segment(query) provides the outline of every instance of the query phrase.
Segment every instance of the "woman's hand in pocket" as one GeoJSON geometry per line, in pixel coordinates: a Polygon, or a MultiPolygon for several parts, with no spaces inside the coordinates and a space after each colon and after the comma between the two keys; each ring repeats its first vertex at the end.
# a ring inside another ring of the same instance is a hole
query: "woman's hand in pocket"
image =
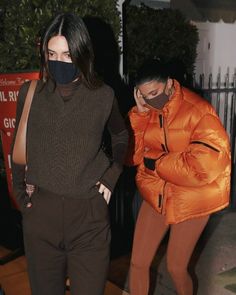
{"type": "Polygon", "coordinates": [[[99,193],[102,194],[107,204],[109,204],[111,196],[111,191],[105,186],[101,183],[99,182],[97,182],[96,185],[98,188],[99,193]]]}

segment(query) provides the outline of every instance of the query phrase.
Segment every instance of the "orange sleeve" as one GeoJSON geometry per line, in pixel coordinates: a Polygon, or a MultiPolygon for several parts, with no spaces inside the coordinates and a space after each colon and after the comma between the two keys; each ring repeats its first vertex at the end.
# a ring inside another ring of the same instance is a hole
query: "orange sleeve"
{"type": "Polygon", "coordinates": [[[173,184],[184,186],[191,186],[195,187],[204,185],[208,183],[212,183],[220,174],[224,172],[227,167],[230,170],[231,163],[230,158],[230,151],[228,135],[227,134],[219,119],[215,116],[211,115],[205,115],[200,121],[193,132],[189,145],[185,151],[181,152],[171,152],[167,154],[158,161],[156,163],[156,170],[160,177],[173,184]]]}
{"type": "Polygon", "coordinates": [[[130,132],[128,150],[125,163],[128,166],[135,166],[140,164],[143,160],[143,155],[144,145],[143,140],[144,134],[148,124],[150,116],[150,112],[149,111],[145,112],[138,112],[138,111],[136,106],[131,109],[131,110],[128,115],[130,124],[130,132]]]}

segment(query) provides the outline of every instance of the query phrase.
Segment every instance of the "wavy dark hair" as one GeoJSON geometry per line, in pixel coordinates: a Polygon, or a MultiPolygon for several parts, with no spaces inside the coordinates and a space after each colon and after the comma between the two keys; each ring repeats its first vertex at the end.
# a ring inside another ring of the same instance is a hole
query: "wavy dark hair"
{"type": "Polygon", "coordinates": [[[63,13],[56,16],[46,29],[41,40],[40,44],[41,66],[40,73],[44,80],[47,81],[49,77],[53,79],[49,72],[48,67],[48,42],[52,37],[60,35],[65,37],[67,41],[72,61],[80,70],[80,79],[88,88],[93,89],[99,87],[103,82],[98,78],[96,73],[94,69],[94,54],[91,39],[83,20],[78,16],[73,13],[63,13]]]}

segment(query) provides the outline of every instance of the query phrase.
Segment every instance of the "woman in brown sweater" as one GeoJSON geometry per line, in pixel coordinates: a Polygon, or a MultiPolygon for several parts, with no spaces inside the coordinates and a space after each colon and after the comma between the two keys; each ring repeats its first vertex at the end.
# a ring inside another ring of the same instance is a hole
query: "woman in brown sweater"
{"type": "MultiPolygon", "coordinates": [[[[70,277],[71,294],[103,295],[109,261],[110,229],[108,210],[108,205],[112,191],[121,172],[127,141],[127,132],[112,89],[103,83],[96,77],[93,67],[93,61],[94,57],[90,38],[82,19],[73,14],[61,14],[54,19],[47,29],[41,42],[41,78],[38,82],[29,114],[27,136],[27,167],[12,162],[13,182],[15,195],[23,216],[23,227],[25,250],[28,266],[30,282],[33,295],[61,295],[65,293],[65,278],[70,277]],[[102,137],[106,125],[111,135],[112,145],[112,159],[108,159],[102,148],[102,137]],[[31,194],[25,193],[31,189],[31,194]]],[[[28,81],[22,87],[19,93],[17,106],[16,133],[29,86],[28,81]]]]}

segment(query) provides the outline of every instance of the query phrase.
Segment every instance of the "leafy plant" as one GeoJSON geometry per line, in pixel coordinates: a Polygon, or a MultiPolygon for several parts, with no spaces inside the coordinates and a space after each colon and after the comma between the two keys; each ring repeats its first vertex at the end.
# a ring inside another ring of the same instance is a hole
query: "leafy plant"
{"type": "Polygon", "coordinates": [[[113,29],[115,36],[118,37],[120,30],[120,20],[119,13],[117,9],[117,1],[105,0],[49,0],[1,0],[0,8],[3,12],[0,21],[1,22],[0,27],[3,28],[3,36],[1,36],[0,45],[1,58],[0,65],[0,72],[16,71],[31,70],[38,69],[39,65],[39,56],[38,47],[39,37],[43,28],[48,24],[49,20],[57,14],[61,12],[74,12],[82,17],[87,16],[92,16],[101,18],[104,21],[110,24],[113,29]]]}
{"type": "Polygon", "coordinates": [[[194,68],[194,64],[196,56],[196,49],[198,41],[198,32],[196,27],[187,21],[180,11],[176,10],[166,9],[159,10],[153,9],[142,4],[140,7],[134,6],[127,6],[126,13],[126,22],[127,20],[126,30],[127,69],[129,73],[132,76],[143,61],[148,58],[161,58],[165,63],[174,60],[181,62],[185,69],[187,74],[191,74],[194,68]]]}

